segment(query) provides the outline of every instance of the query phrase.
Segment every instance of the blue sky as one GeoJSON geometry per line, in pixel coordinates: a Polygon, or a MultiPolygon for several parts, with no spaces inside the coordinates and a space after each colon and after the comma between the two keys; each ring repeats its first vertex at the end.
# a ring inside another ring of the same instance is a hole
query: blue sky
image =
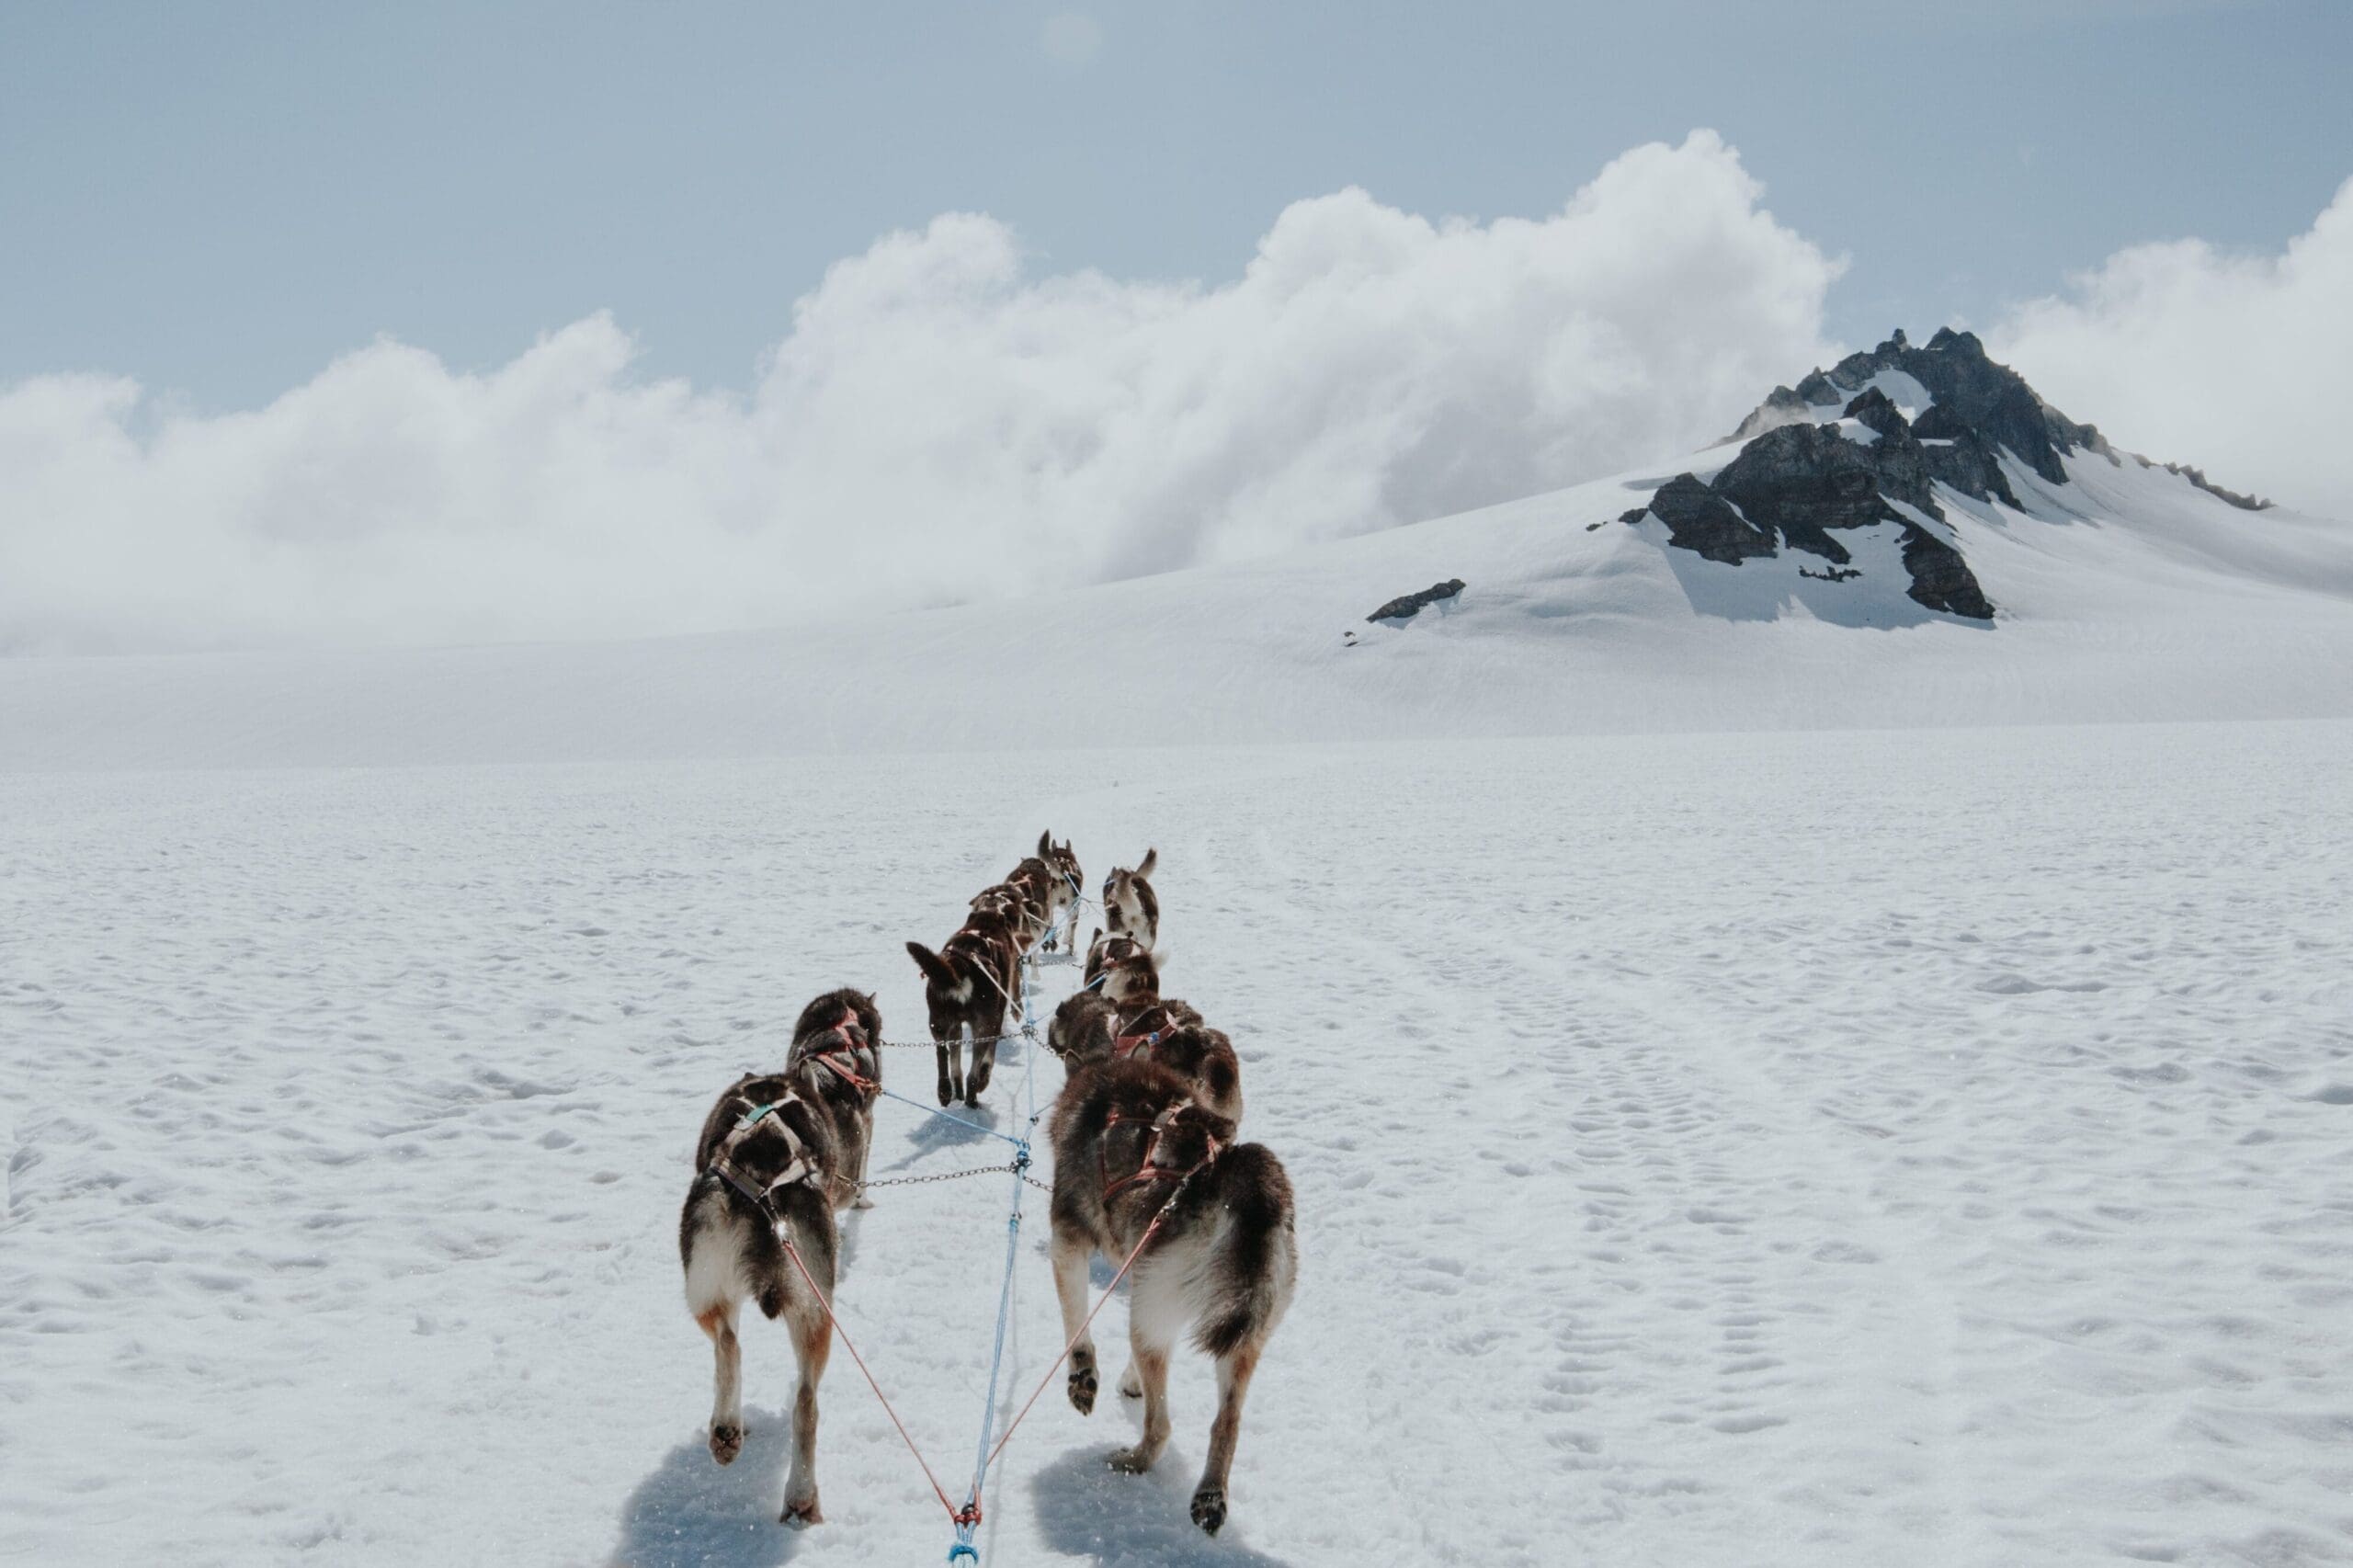
{"type": "Polygon", "coordinates": [[[640,369],[740,389],[830,264],[946,210],[983,210],[1012,225],[1040,272],[1097,267],[1121,278],[1232,279],[1286,203],[1354,184],[1408,212],[1542,217],[1628,146],[1711,126],[1738,150],[1777,219],[1851,266],[1826,299],[1828,334],[1852,343],[1956,316],[1979,322],[2136,242],[2196,234],[2222,247],[2272,250],[2306,227],[2353,168],[2353,7],[2332,0],[2194,5],[2118,0],[1638,5],[454,6],[5,6],[0,19],[0,382],[59,369],[123,372],[197,410],[256,406],[381,333],[427,348],[459,369],[506,362],[541,335],[604,308],[636,339],[640,369]]]}

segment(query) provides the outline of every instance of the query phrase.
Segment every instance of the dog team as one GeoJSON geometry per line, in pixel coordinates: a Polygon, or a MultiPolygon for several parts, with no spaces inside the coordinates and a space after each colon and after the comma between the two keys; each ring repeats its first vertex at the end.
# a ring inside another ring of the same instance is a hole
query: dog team
{"type": "MultiPolygon", "coordinates": [[[[1067,1073],[1047,1126],[1055,1162],[1050,1206],[1051,1268],[1069,1348],[1068,1398],[1082,1415],[1091,1414],[1099,1386],[1096,1349],[1086,1325],[1091,1258],[1129,1263],[1131,1358],[1120,1392],[1144,1402],[1142,1439],[1110,1457],[1113,1469],[1142,1473],[1157,1460],[1169,1438],[1167,1358],[1183,1334],[1215,1362],[1219,1398],[1204,1469],[1190,1503],[1193,1522],[1213,1535],[1227,1517],[1226,1489],[1245,1399],[1262,1351],[1292,1299],[1297,1264],[1292,1191],[1281,1163],[1263,1146],[1235,1142],[1245,1103],[1233,1042],[1188,1003],[1161,994],[1154,850],[1133,868],[1114,870],[1102,888],[1103,922],[1087,952],[1084,985],[1055,1009],[1045,1042],[1067,1073]]],[[[812,1000],[799,1016],[782,1072],[745,1075],[723,1094],[704,1121],[679,1231],[688,1308],[714,1346],[716,1387],[708,1443],[718,1463],[731,1463],[744,1445],[739,1309],[747,1301],[789,1327],[800,1371],[782,1520],[803,1525],[822,1522],[814,1465],[818,1386],[827,1364],[839,1250],[836,1211],[870,1206],[864,1183],[881,1077],[881,1023],[872,995],[845,987],[812,1000]]],[[[1007,878],[972,898],[962,925],[938,950],[907,943],[925,985],[940,1105],[981,1103],[1009,1020],[1019,1021],[1026,954],[1056,949],[1074,928],[1084,877],[1071,846],[1046,835],[1007,878]]]]}

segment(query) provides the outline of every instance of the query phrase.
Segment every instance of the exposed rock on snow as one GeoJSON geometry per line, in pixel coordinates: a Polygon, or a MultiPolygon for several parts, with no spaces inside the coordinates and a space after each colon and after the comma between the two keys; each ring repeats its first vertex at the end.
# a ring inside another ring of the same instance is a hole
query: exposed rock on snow
{"type": "MultiPolygon", "coordinates": [[[[1927,447],[1881,386],[1870,385],[1845,404],[1836,423],[1786,422],[1767,427],[1708,483],[1687,472],[1662,485],[1646,506],[1625,515],[1630,524],[1654,515],[1667,527],[1670,544],[1724,563],[1777,554],[1781,546],[1817,556],[1837,568],[1851,568],[1855,554],[1833,534],[1891,525],[1900,531],[1902,563],[1912,578],[1907,597],[1929,609],[1974,619],[1992,619],[1994,609],[1957,548],[1922,526],[1922,517],[1945,521],[1931,484],[1939,478],[1980,500],[1995,494],[2016,504],[1991,452],[1966,426],[1945,445],[1927,447]]],[[[1842,583],[1862,574],[1847,570],[1821,580],[1842,583]]]]}
{"type": "MultiPolygon", "coordinates": [[[[2086,448],[2108,455],[2111,449],[2094,426],[2075,423],[2042,401],[2018,373],[1988,358],[1975,335],[1942,327],[1925,348],[1913,347],[1900,329],[1872,350],[1852,354],[1826,371],[1817,368],[1792,388],[1778,387],[1741,425],[1734,438],[1750,439],[1778,426],[1818,421],[1866,390],[1896,379],[1917,388],[1934,406],[1946,410],[1938,429],[1921,436],[1954,437],[1966,428],[1989,447],[2005,447],[2052,483],[2065,483],[2059,457],[2086,448]]],[[[1915,407],[1910,415],[1916,420],[1927,410],[1915,407]]]]}
{"type": "Polygon", "coordinates": [[[1409,620],[1426,606],[1457,597],[1466,585],[1461,578],[1453,578],[1415,593],[1400,597],[1388,601],[1366,619],[1370,622],[1388,620],[1409,620]]]}
{"type": "Polygon", "coordinates": [[[2194,486],[2243,510],[2260,511],[2269,509],[2274,503],[2252,494],[2235,492],[2211,483],[2203,472],[2192,465],[2170,462],[2156,463],[2143,457],[2139,460],[2144,467],[2155,467],[2183,478],[2194,486]]]}
{"type": "Polygon", "coordinates": [[[1667,527],[1671,543],[1713,561],[1735,565],[1747,557],[1775,555],[1778,547],[1772,535],[1751,525],[1733,506],[1688,472],[1669,481],[1656,492],[1649,505],[1628,511],[1621,520],[1632,525],[1647,515],[1654,515],[1667,527]]]}

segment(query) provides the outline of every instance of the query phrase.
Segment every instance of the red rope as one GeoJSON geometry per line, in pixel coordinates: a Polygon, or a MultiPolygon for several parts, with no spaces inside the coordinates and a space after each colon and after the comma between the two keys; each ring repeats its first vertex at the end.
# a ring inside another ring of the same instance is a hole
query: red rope
{"type": "Polygon", "coordinates": [[[879,1385],[864,1359],[838,1321],[826,1295],[817,1285],[787,1233],[780,1225],[776,1232],[786,1252],[823,1309],[834,1332],[838,1335],[923,1472],[953,1523],[979,1522],[977,1502],[961,1513],[949,1497],[879,1385]]]}
{"type": "Polygon", "coordinates": [[[1092,1323],[1174,1208],[1187,1183],[1210,1163],[1206,1160],[1178,1179],[1177,1188],[1154,1217],[1133,1248],[1074,1333],[1047,1369],[1039,1385],[1006,1429],[989,1455],[987,1463],[993,1466],[1017,1426],[1028,1415],[1082,1338],[1086,1336],[1092,1323]]]}

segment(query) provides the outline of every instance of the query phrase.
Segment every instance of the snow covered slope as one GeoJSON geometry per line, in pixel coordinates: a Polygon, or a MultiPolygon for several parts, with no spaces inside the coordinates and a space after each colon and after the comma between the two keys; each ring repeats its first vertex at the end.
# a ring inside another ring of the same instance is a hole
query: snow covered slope
{"type": "MultiPolygon", "coordinates": [[[[1136,1421],[1116,1398],[1083,1420],[1051,1392],[1009,1447],[981,1540],[983,1566],[1457,1564],[1476,1567],[2343,1562],[2353,1266],[2353,852],[2341,823],[2353,723],[2311,723],[1680,737],[868,760],[0,777],[0,1561],[30,1564],[625,1564],[639,1568],[938,1564],[946,1521],[845,1356],[824,1382],[822,1528],[779,1528],[792,1358],[774,1324],[746,1333],[751,1447],[724,1471],[705,1451],[711,1358],[681,1305],[674,1228],[699,1119],[740,1067],[772,1062],[802,1000],[841,981],[875,986],[893,1037],[920,1028],[908,936],[939,937],[1043,824],[1074,835],[1090,879],[1156,841],[1173,984],[1236,1039],[1256,1138],[1286,1160],[1301,1198],[1302,1291],[1252,1391],[1225,1534],[1209,1542],[1184,1517],[1214,1394],[1201,1358],[1179,1356],[1165,1472],[1127,1479],[1103,1467],[1136,1421]]],[[[1005,1227],[995,1177],[889,1189],[848,1227],[842,1309],[934,1462],[967,1472],[1005,1227]]],[[[984,1140],[885,1103],[877,1174],[938,1175],[1002,1158],[984,1140]]],[[[1017,1273],[1011,1387],[1026,1396],[1061,1340],[1034,1210],[1017,1273]]],[[[892,1052],[887,1073],[921,1092],[924,1054],[892,1052]]],[[[1006,1126],[1017,1058],[986,1108],[1006,1126]]]]}
{"type": "Polygon", "coordinates": [[[1677,471],[1713,473],[1736,453],[1731,446],[1677,465],[1261,562],[1131,581],[1014,604],[968,607],[774,632],[620,643],[0,662],[0,768],[387,764],[737,756],[1001,747],[1042,735],[1055,744],[1202,744],[1232,741],[2346,715],[2353,702],[2353,528],[2280,511],[2241,511],[2174,474],[2082,450],[2063,458],[2066,484],[2008,464],[2023,511],[1940,490],[1950,531],[2000,615],[1991,625],[1928,612],[1911,600],[1894,542],[1856,540],[1860,581],[1822,581],[1824,561],[1793,551],[1730,566],[1671,547],[1659,522],[1619,523],[1677,471]],[[1390,598],[1460,576],[1464,591],[1401,625],[1365,622],[1390,598]]]}

